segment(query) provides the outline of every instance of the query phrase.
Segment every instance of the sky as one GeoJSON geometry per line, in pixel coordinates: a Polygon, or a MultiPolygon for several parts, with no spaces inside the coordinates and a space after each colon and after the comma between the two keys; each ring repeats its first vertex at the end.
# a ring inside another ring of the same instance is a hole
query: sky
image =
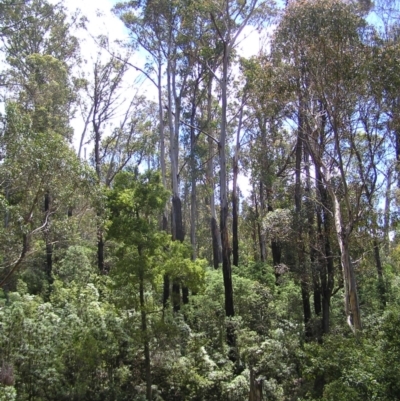
{"type": "MultiPolygon", "coordinates": [[[[118,2],[114,0],[96,0],[94,7],[92,2],[78,0],[64,0],[63,4],[71,14],[78,8],[87,19],[87,31],[79,30],[75,34],[80,39],[81,52],[84,62],[83,69],[86,76],[90,77],[94,62],[98,56],[98,46],[93,38],[99,35],[105,35],[109,37],[110,42],[123,39],[128,37],[128,33],[122,22],[111,12],[111,8],[118,2]]],[[[246,27],[239,39],[238,50],[240,54],[245,57],[255,56],[266,43],[252,27],[246,27]]],[[[130,86],[135,81],[139,94],[143,93],[152,100],[156,101],[157,93],[153,85],[133,70],[126,76],[126,87],[130,86]]],[[[74,147],[78,150],[80,140],[84,125],[82,114],[78,112],[72,124],[75,132],[73,143],[74,147]]],[[[249,179],[241,174],[238,181],[238,185],[243,193],[248,194],[250,191],[249,179]]],[[[144,54],[139,52],[133,56],[132,62],[139,66],[143,66],[145,62],[144,54]]],[[[93,147],[90,143],[86,145],[86,154],[88,155],[93,147]]],[[[58,0],[50,0],[55,4],[58,0]]],[[[82,149],[82,157],[84,154],[84,149],[82,149]]],[[[102,57],[107,57],[104,53],[102,57]]]]}

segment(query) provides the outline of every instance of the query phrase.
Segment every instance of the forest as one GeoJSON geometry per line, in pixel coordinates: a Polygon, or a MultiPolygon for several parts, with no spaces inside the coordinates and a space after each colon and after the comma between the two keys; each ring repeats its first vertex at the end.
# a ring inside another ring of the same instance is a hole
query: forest
{"type": "Polygon", "coordinates": [[[67,0],[0,0],[0,401],[303,401],[391,401],[400,399],[400,240],[397,231],[400,207],[400,3],[396,0],[207,0],[109,0],[109,8],[127,35],[116,39],[91,33],[89,20],[80,9],[72,10],[67,0]],[[94,44],[90,58],[83,46],[82,35],[91,36],[94,44]],[[254,45],[254,36],[259,43],[257,55],[245,57],[242,49],[254,45]]]}

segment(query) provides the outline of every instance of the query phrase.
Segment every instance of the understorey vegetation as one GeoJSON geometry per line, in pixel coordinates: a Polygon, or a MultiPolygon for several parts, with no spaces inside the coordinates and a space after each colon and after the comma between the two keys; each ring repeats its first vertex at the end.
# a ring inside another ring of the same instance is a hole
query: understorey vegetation
{"type": "Polygon", "coordinates": [[[0,0],[0,401],[265,401],[393,401],[400,397],[400,247],[398,227],[400,200],[400,7],[397,0],[292,0],[285,3],[268,0],[156,0],[110,1],[109,7],[126,35],[114,43],[105,34],[94,38],[85,14],[71,9],[68,1],[30,0],[0,0]],[[89,36],[94,44],[93,54],[87,55],[80,47],[89,36]],[[256,41],[259,49],[255,56],[244,56],[256,41]]]}

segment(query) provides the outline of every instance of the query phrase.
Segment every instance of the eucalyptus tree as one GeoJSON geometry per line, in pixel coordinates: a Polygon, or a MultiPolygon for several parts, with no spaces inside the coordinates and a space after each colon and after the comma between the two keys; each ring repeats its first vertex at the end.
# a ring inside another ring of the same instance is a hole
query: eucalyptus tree
{"type": "MultiPolygon", "coordinates": [[[[83,145],[93,141],[94,145],[93,156],[93,162],[99,186],[110,186],[116,174],[131,162],[135,157],[139,156],[138,160],[140,161],[149,140],[149,135],[145,133],[151,125],[152,115],[150,103],[138,96],[132,95],[130,99],[126,99],[123,95],[123,87],[126,83],[126,74],[128,70],[128,56],[124,58],[113,52],[107,61],[102,61],[102,54],[98,55],[93,67],[92,82],[86,80],[85,89],[85,94],[88,100],[84,116],[85,121],[78,152],[80,157],[83,145]],[[88,133],[90,134],[90,139],[86,139],[88,133]]],[[[100,272],[105,272],[104,255],[103,223],[99,221],[97,237],[98,259],[98,267],[100,272]]],[[[97,218],[101,219],[103,214],[100,205],[97,218]]]]}
{"type": "MultiPolygon", "coordinates": [[[[213,28],[221,54],[221,60],[220,73],[214,73],[214,77],[217,82],[221,98],[221,116],[219,141],[220,193],[220,226],[222,245],[222,262],[225,297],[225,311],[227,318],[235,315],[234,306],[230,256],[231,250],[229,238],[228,219],[229,212],[228,193],[227,147],[228,139],[227,135],[228,123],[228,88],[231,72],[231,67],[233,52],[245,27],[252,24],[260,26],[271,16],[271,2],[267,1],[252,0],[248,2],[225,0],[214,0],[207,3],[207,11],[210,16],[213,28]]],[[[234,348],[236,343],[234,330],[228,326],[227,331],[227,344],[234,348]]],[[[237,358],[232,354],[233,359],[237,358]]]]}
{"type": "MultiPolygon", "coordinates": [[[[191,8],[189,2],[163,1],[150,1],[146,2],[132,1],[117,4],[114,10],[130,31],[133,40],[133,44],[145,49],[149,54],[152,61],[156,63],[156,69],[157,83],[153,80],[158,89],[159,101],[161,152],[161,162],[163,173],[165,175],[164,142],[163,93],[165,93],[166,122],[169,132],[169,156],[171,175],[172,199],[172,218],[171,225],[172,235],[175,240],[184,241],[184,234],[182,216],[182,205],[180,191],[179,176],[180,131],[181,123],[182,101],[188,90],[188,79],[195,60],[191,51],[192,47],[190,43],[193,38],[188,39],[188,31],[194,32],[185,17],[194,22],[190,17],[191,8]],[[163,71],[166,75],[166,82],[164,87],[162,81],[163,71]]],[[[173,301],[175,310],[179,309],[180,297],[180,288],[173,282],[173,301]]],[[[166,303],[169,296],[169,278],[165,277],[165,287],[164,302],[166,303]]],[[[187,290],[183,288],[183,301],[187,303],[188,297],[187,290]]]]}
{"type": "MultiPolygon", "coordinates": [[[[380,161],[369,158],[368,163],[358,163],[358,169],[352,168],[356,165],[360,147],[371,145],[372,153],[376,155],[383,150],[380,130],[375,130],[366,136],[359,133],[362,120],[362,107],[366,104],[363,97],[366,79],[366,55],[368,51],[360,36],[367,27],[365,22],[358,13],[358,9],[341,1],[323,1],[325,2],[292,3],[287,9],[277,34],[282,59],[292,65],[294,73],[303,77],[299,92],[302,101],[299,105],[303,124],[299,136],[311,158],[316,170],[316,184],[321,194],[326,191],[330,200],[337,242],[339,247],[345,293],[345,306],[347,321],[354,332],[361,330],[361,320],[354,265],[351,259],[350,244],[354,228],[366,211],[365,199],[372,199],[376,192],[374,166],[380,161]]],[[[328,301],[333,292],[330,288],[326,288],[328,301]]],[[[332,287],[332,277],[328,270],[328,282],[332,287]]]]}
{"type": "Polygon", "coordinates": [[[241,69],[246,81],[246,90],[249,94],[246,109],[246,128],[249,132],[249,148],[245,162],[252,173],[254,206],[256,215],[256,232],[259,260],[266,263],[268,253],[267,240],[270,240],[270,244],[273,266],[278,267],[281,262],[282,248],[280,241],[275,235],[270,235],[265,229],[263,223],[268,213],[285,206],[279,199],[277,188],[286,184],[290,161],[294,148],[293,142],[286,131],[282,128],[282,123],[287,115],[287,90],[283,87],[282,69],[279,65],[275,65],[268,55],[262,54],[258,56],[241,60],[241,69]]]}

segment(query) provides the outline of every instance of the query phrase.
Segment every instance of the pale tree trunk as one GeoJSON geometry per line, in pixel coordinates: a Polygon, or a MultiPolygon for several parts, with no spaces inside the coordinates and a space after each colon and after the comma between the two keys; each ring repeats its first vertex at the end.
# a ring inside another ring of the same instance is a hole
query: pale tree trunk
{"type": "Polygon", "coordinates": [[[197,245],[196,232],[197,210],[197,197],[196,178],[197,180],[195,154],[196,146],[195,123],[197,94],[198,86],[198,79],[197,81],[194,90],[192,101],[190,124],[190,148],[191,152],[190,157],[191,177],[191,181],[190,224],[190,237],[192,248],[192,260],[196,260],[197,256],[197,245]]]}
{"type": "MultiPolygon", "coordinates": [[[[182,87],[179,96],[176,91],[176,66],[169,56],[167,63],[167,83],[168,105],[168,121],[170,133],[170,158],[171,170],[172,192],[172,239],[183,242],[184,238],[184,234],[182,212],[182,205],[179,192],[178,171],[179,145],[180,114],[181,110],[181,101],[182,87]]],[[[179,282],[174,281],[172,287],[173,307],[174,311],[179,311],[181,299],[179,282]]],[[[185,286],[182,290],[182,299],[184,303],[188,303],[188,290],[185,286]]]]}
{"type": "Polygon", "coordinates": [[[336,195],[330,185],[328,185],[328,190],[333,201],[334,217],[335,226],[337,238],[341,254],[341,261],[345,291],[345,309],[348,323],[350,327],[355,334],[362,330],[360,311],[355,276],[354,268],[351,262],[349,248],[350,229],[344,226],[341,211],[340,204],[336,195]]]}
{"type": "Polygon", "coordinates": [[[51,198],[48,192],[45,195],[44,203],[45,221],[45,231],[46,253],[46,273],[49,284],[53,282],[52,274],[53,266],[53,246],[49,237],[50,232],[49,228],[50,220],[50,206],[51,198]]]}
{"type": "MultiPolygon", "coordinates": [[[[259,238],[260,258],[261,263],[265,263],[267,259],[267,253],[266,240],[264,231],[262,227],[262,223],[258,220],[258,234],[259,238]]],[[[260,179],[259,188],[259,194],[260,204],[259,213],[259,218],[263,218],[265,214],[264,186],[261,180],[260,179]]]]}
{"type": "MultiPolygon", "coordinates": [[[[320,280],[320,267],[317,256],[316,247],[316,237],[314,227],[315,220],[314,219],[314,202],[312,199],[311,176],[310,167],[310,157],[306,148],[304,145],[304,155],[306,179],[305,192],[306,198],[305,205],[307,213],[309,250],[311,270],[313,286],[314,311],[316,316],[320,316],[322,311],[322,290],[320,280]]],[[[321,333],[317,333],[319,338],[321,333]]]]}
{"type": "Polygon", "coordinates": [[[305,335],[306,339],[311,339],[312,333],[310,325],[311,317],[311,310],[308,280],[308,275],[306,270],[305,249],[303,236],[302,217],[302,204],[301,200],[302,196],[301,179],[301,162],[303,154],[303,141],[302,137],[304,134],[304,117],[302,109],[302,101],[300,98],[300,106],[298,128],[297,141],[295,155],[295,208],[297,221],[296,222],[297,244],[297,271],[300,276],[300,280],[302,300],[305,335]]]}
{"type": "MultiPolygon", "coordinates": [[[[162,98],[162,68],[161,55],[158,61],[157,90],[158,88],[158,102],[159,124],[160,150],[160,163],[162,179],[163,185],[165,189],[168,189],[167,185],[166,170],[165,140],[164,125],[163,101],[162,98]]],[[[164,275],[163,280],[163,308],[165,309],[167,305],[170,295],[170,281],[168,275],[164,275]]],[[[166,204],[163,212],[161,225],[163,231],[168,232],[168,213],[167,206],[166,204]]]]}
{"type": "MultiPolygon", "coordinates": [[[[100,147],[100,143],[101,139],[100,128],[97,123],[95,119],[97,115],[97,103],[95,99],[94,107],[93,120],[92,122],[95,135],[94,153],[95,163],[95,169],[99,185],[100,185],[101,181],[101,170],[100,147]]],[[[97,259],[98,269],[100,273],[105,273],[104,258],[104,247],[103,228],[101,224],[102,223],[98,223],[97,232],[97,259]]],[[[97,215],[100,219],[101,216],[99,212],[98,211],[97,215]]]]}
{"type": "Polygon", "coordinates": [[[207,86],[207,119],[206,126],[208,137],[207,136],[208,144],[208,156],[206,173],[207,175],[207,181],[210,187],[210,194],[208,200],[210,208],[210,228],[212,241],[213,257],[213,265],[215,269],[217,269],[222,260],[222,247],[220,231],[218,227],[215,203],[215,194],[214,171],[214,161],[215,145],[212,136],[211,128],[212,114],[212,76],[210,76],[207,86]]]}
{"type": "MultiPolygon", "coordinates": [[[[233,291],[230,252],[231,253],[229,240],[228,221],[229,208],[228,201],[227,175],[226,156],[226,152],[227,114],[227,87],[229,63],[230,49],[228,44],[223,42],[224,48],[222,72],[222,77],[220,81],[222,106],[220,138],[219,144],[220,164],[220,205],[221,209],[220,216],[220,226],[222,245],[222,257],[223,273],[225,296],[225,312],[227,317],[235,317],[233,298],[233,291]]],[[[227,342],[230,347],[236,347],[236,337],[234,329],[229,325],[227,329],[227,342]]]]}
{"type": "Polygon", "coordinates": [[[239,249],[238,226],[238,215],[239,201],[237,184],[239,169],[239,165],[240,139],[240,134],[242,126],[243,110],[243,103],[240,112],[238,125],[237,130],[235,151],[233,159],[233,178],[232,201],[232,213],[233,217],[232,222],[232,232],[233,240],[232,238],[233,252],[233,265],[238,267],[239,263],[239,249]]]}
{"type": "MultiPolygon", "coordinates": [[[[139,278],[139,292],[141,315],[141,327],[143,339],[143,349],[145,364],[146,393],[146,400],[152,400],[152,387],[151,368],[150,349],[148,332],[147,327],[147,316],[145,307],[144,290],[144,276],[143,267],[140,267],[139,278]]],[[[140,247],[138,247],[138,251],[140,258],[142,255],[142,251],[140,247]]]]}
{"type": "MultiPolygon", "coordinates": [[[[226,154],[227,136],[227,88],[231,54],[239,35],[247,24],[254,11],[257,4],[257,0],[251,0],[247,5],[246,15],[240,14],[244,9],[244,5],[239,4],[237,9],[234,7],[236,3],[228,1],[223,2],[215,15],[211,12],[210,16],[214,27],[216,35],[218,35],[222,51],[222,75],[218,80],[221,91],[221,119],[219,149],[220,163],[220,202],[221,212],[220,224],[222,247],[222,257],[223,273],[225,296],[225,313],[228,318],[234,317],[233,288],[231,267],[228,222],[229,208],[228,199],[226,154]]],[[[236,363],[238,359],[236,349],[236,335],[233,326],[228,325],[227,330],[227,343],[231,348],[230,359],[236,363]]]]}

